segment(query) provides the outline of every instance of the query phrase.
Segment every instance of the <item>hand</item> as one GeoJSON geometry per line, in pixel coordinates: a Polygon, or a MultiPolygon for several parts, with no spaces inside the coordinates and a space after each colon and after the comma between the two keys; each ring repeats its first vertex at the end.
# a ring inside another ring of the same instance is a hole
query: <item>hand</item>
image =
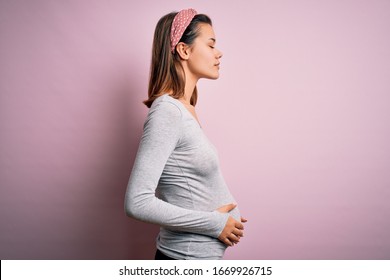
{"type": "MultiPolygon", "coordinates": [[[[243,231],[241,231],[245,228],[243,227],[242,222],[247,222],[247,220],[241,217],[241,221],[240,222],[236,220],[231,216],[229,216],[224,228],[218,238],[218,239],[224,243],[229,246],[233,246],[238,243],[240,239],[243,235],[243,231]]],[[[232,203],[233,204],[228,204],[220,207],[216,210],[222,213],[227,213],[234,209],[237,205],[232,203]]]]}

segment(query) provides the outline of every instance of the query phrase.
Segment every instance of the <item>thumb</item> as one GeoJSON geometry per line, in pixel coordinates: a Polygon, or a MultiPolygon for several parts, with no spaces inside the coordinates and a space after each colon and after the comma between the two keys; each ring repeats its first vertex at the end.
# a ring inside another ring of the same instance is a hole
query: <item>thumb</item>
{"type": "Polygon", "coordinates": [[[227,213],[234,209],[235,207],[236,209],[237,204],[231,203],[230,204],[224,205],[218,208],[217,211],[221,212],[222,213],[227,213]]]}

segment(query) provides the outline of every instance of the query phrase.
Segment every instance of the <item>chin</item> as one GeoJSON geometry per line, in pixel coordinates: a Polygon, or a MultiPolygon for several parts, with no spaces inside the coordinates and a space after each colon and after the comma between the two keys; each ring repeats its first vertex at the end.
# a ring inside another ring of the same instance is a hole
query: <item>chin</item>
{"type": "Polygon", "coordinates": [[[219,78],[219,73],[217,72],[218,73],[214,73],[212,74],[207,76],[208,80],[209,79],[215,80],[219,78]]]}
{"type": "Polygon", "coordinates": [[[208,72],[206,74],[206,72],[199,76],[201,78],[209,79],[214,80],[215,80],[219,78],[219,71],[212,71],[208,72]]]}

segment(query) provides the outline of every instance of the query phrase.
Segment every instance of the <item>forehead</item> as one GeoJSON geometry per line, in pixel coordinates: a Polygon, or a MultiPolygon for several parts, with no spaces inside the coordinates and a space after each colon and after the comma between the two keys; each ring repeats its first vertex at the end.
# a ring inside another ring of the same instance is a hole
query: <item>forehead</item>
{"type": "Polygon", "coordinates": [[[208,40],[206,39],[215,38],[215,34],[213,29],[211,25],[203,23],[199,24],[200,29],[199,30],[199,37],[208,40]]]}

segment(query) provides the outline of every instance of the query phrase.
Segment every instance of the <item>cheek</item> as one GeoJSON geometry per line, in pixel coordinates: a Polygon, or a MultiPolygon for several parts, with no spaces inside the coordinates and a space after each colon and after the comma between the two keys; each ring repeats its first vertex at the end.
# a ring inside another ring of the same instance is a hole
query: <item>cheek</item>
{"type": "Polygon", "coordinates": [[[190,66],[194,72],[203,73],[205,70],[208,74],[209,71],[214,69],[215,60],[215,56],[213,50],[210,48],[206,48],[199,49],[201,48],[199,48],[196,53],[193,53],[191,66],[190,66]]]}
{"type": "Polygon", "coordinates": [[[210,49],[206,49],[202,54],[202,59],[205,65],[206,67],[206,65],[210,66],[214,65],[215,61],[214,55],[212,50],[210,49]]]}
{"type": "Polygon", "coordinates": [[[197,49],[196,55],[198,58],[199,59],[205,61],[209,60],[213,58],[213,51],[210,47],[206,46],[202,46],[197,49]]]}

